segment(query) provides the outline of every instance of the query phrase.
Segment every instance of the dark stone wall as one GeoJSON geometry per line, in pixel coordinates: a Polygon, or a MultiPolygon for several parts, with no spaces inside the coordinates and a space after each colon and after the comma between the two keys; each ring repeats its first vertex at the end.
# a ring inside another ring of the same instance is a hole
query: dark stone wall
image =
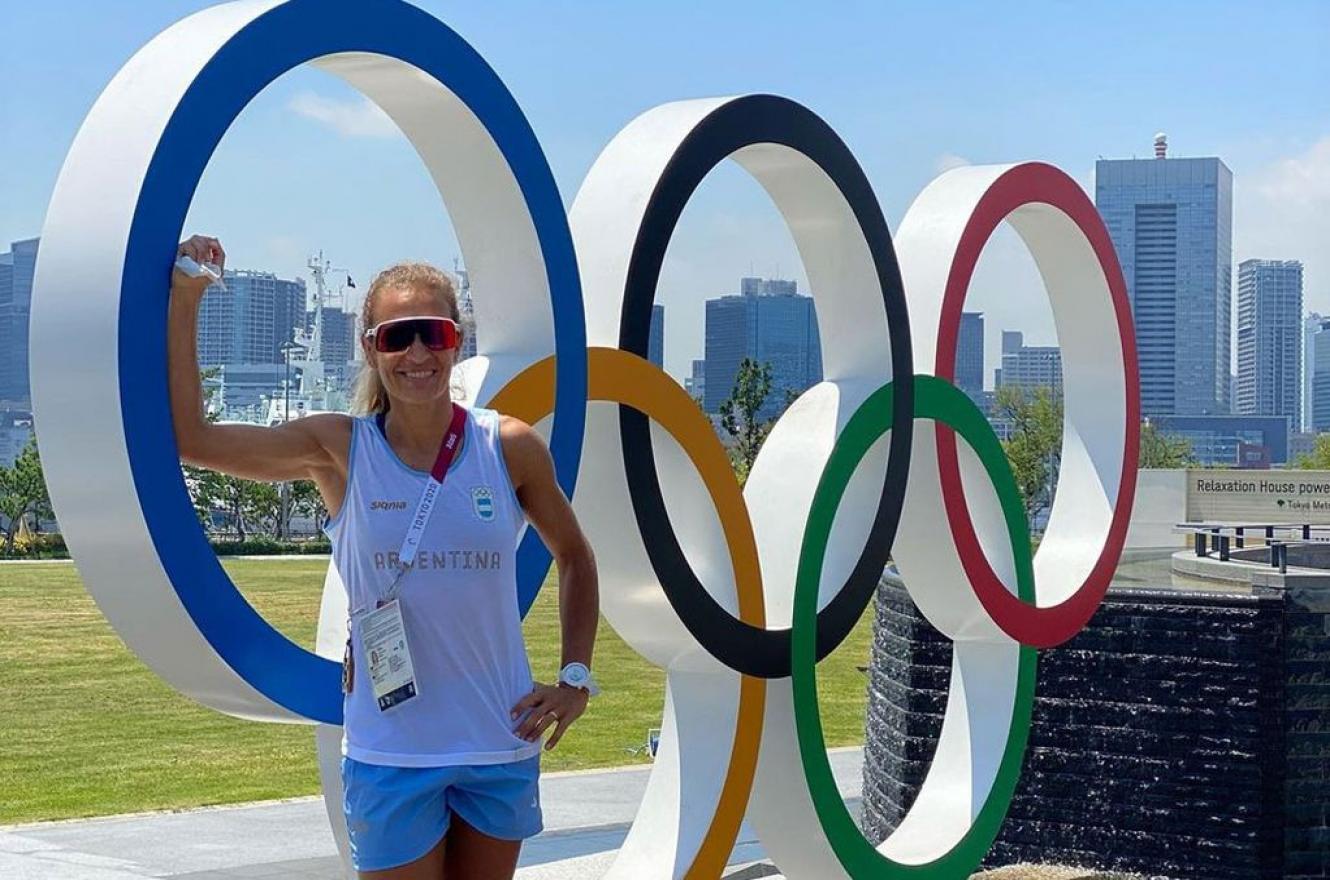
{"type": "MultiPolygon", "coordinates": [[[[1259,588],[1253,594],[1113,590],[1085,630],[1059,649],[1041,652],[1036,706],[1027,758],[1013,804],[986,864],[1056,863],[1190,880],[1255,880],[1259,878],[1330,878],[1330,835],[1326,830],[1330,776],[1330,587],[1299,592],[1259,588]]],[[[923,621],[900,584],[884,582],[878,592],[868,709],[863,798],[864,831],[878,842],[900,823],[927,771],[941,723],[950,671],[950,643],[923,621]]]]}
{"type": "Polygon", "coordinates": [[[1285,707],[1284,718],[1287,762],[1284,870],[1287,878],[1330,878],[1330,577],[1287,578],[1287,602],[1284,630],[1285,707]]]}

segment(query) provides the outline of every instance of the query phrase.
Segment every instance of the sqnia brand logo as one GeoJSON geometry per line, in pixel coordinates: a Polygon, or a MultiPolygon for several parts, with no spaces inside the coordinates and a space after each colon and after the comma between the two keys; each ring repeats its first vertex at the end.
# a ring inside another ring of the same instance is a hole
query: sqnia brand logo
{"type": "Polygon", "coordinates": [[[370,511],[385,510],[401,510],[407,508],[407,502],[404,500],[395,501],[389,500],[373,500],[370,505],[370,511]]]}

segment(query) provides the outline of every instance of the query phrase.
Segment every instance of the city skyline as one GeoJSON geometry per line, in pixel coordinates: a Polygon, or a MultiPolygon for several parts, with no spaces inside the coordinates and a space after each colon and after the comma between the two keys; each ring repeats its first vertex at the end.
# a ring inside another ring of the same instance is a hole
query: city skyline
{"type": "MultiPolygon", "coordinates": [[[[1302,318],[1301,262],[1248,260],[1239,265],[1239,372],[1232,413],[1148,413],[1160,428],[1187,439],[1201,464],[1282,463],[1307,442],[1296,439],[1304,394],[1320,406],[1308,407],[1314,426],[1330,430],[1330,323],[1313,312],[1302,318]]],[[[282,401],[286,375],[277,340],[301,333],[304,345],[311,342],[315,311],[294,317],[297,298],[304,306],[319,298],[308,294],[303,280],[282,279],[260,269],[227,270],[227,292],[210,291],[200,312],[199,345],[201,365],[216,367],[217,409],[224,418],[263,422],[282,417],[271,408],[282,401]]],[[[821,379],[820,349],[814,299],[800,293],[793,279],[739,278],[739,293],[707,300],[706,328],[710,361],[694,359],[686,387],[714,417],[742,358],[750,356],[773,366],[773,387],[760,416],[774,419],[790,398],[821,379]]],[[[300,356],[290,375],[299,391],[292,404],[310,410],[343,408],[357,365],[341,359],[354,352],[354,315],[324,305],[318,345],[324,358],[300,356]],[[314,375],[302,377],[313,360],[314,375]]],[[[1027,391],[1040,387],[1061,388],[1061,350],[1056,346],[1027,345],[1022,331],[1004,327],[993,387],[1011,386],[1027,391]]],[[[28,276],[40,239],[13,242],[10,252],[0,254],[0,336],[8,340],[22,327],[14,318],[14,302],[24,300],[24,290],[15,290],[14,278],[28,276]]],[[[987,412],[993,395],[977,388],[984,353],[984,315],[963,311],[957,350],[956,380],[987,412]]],[[[664,349],[664,305],[653,304],[648,358],[659,365],[664,349]]],[[[0,463],[16,454],[27,428],[0,429],[0,463]]],[[[26,346],[10,344],[0,368],[0,379],[13,372],[15,356],[26,346]]],[[[1003,419],[990,412],[995,429],[1005,437],[1003,419]]],[[[466,304],[467,274],[458,272],[466,304]]]]}
{"type": "MultiPolygon", "coordinates": [[[[828,119],[863,164],[893,231],[913,197],[937,171],[957,164],[1040,159],[1064,167],[1090,192],[1096,156],[1148,156],[1153,131],[1169,130],[1176,156],[1219,155],[1235,173],[1234,259],[1303,259],[1307,307],[1330,312],[1330,259],[1312,246],[1330,235],[1330,98],[1320,85],[1330,78],[1324,51],[1330,13],[1314,3],[1286,3],[1258,10],[1220,3],[1205,17],[1144,4],[1152,27],[1142,28],[1130,8],[1096,21],[1096,40],[1084,41],[1084,20],[1061,9],[964,7],[975,26],[955,35],[956,48],[940,59],[925,41],[900,37],[948,30],[956,9],[888,9],[853,3],[839,16],[809,16],[792,4],[730,5],[674,4],[664,17],[642,7],[593,4],[563,10],[528,4],[454,8],[432,0],[419,4],[445,20],[482,52],[512,89],[548,154],[566,205],[601,147],[634,116],[661,101],[754,90],[788,94],[828,119]],[[677,47],[664,58],[644,57],[623,44],[621,33],[645,27],[677,47]],[[734,34],[786,51],[735,53],[734,34]],[[1238,44],[1269,49],[1215,56],[1214,47],[1238,44]],[[1040,57],[1040,65],[1010,65],[1010,57],[1040,57]]],[[[448,267],[460,250],[420,162],[373,108],[324,74],[309,70],[282,77],[250,106],[223,140],[199,189],[185,229],[219,234],[237,265],[262,267],[285,278],[301,274],[308,254],[324,247],[361,279],[399,258],[420,257],[448,267]]],[[[149,37],[207,0],[163,0],[127,8],[108,22],[87,2],[19,6],[6,21],[22,38],[0,60],[0,76],[23,85],[2,98],[0,242],[37,236],[56,173],[79,122],[115,70],[149,37]]],[[[682,383],[702,349],[701,304],[745,275],[787,276],[808,287],[792,242],[761,188],[731,166],[710,175],[686,210],[662,271],[658,300],[669,307],[667,369],[682,383]]],[[[1021,327],[1033,344],[1055,342],[1038,276],[1015,236],[1003,231],[981,259],[967,309],[988,314],[985,376],[996,366],[999,328],[1021,327]]]]}
{"type": "MultiPolygon", "coordinates": [[[[281,345],[303,332],[306,342],[313,337],[317,294],[309,291],[303,279],[283,279],[263,269],[227,269],[225,291],[210,287],[200,307],[198,344],[201,367],[226,364],[269,365],[282,362],[281,345]]],[[[1302,262],[1252,259],[1240,264],[1239,299],[1246,297],[1239,323],[1268,334],[1280,322],[1279,356],[1288,361],[1279,367],[1287,376],[1280,378],[1283,411],[1264,403],[1240,403],[1236,391],[1232,397],[1231,414],[1288,415],[1294,431],[1305,421],[1303,413],[1309,413],[1315,349],[1310,342],[1323,323],[1320,313],[1301,311],[1302,262]],[[1259,290],[1274,288],[1280,296],[1277,309],[1255,307],[1259,290]],[[1290,345],[1286,337],[1303,334],[1290,345]]],[[[979,373],[985,356],[984,313],[965,311],[961,316],[956,369],[956,383],[982,405],[984,391],[1008,384],[1026,387],[1061,384],[1059,347],[1026,345],[1024,329],[994,328],[1001,336],[998,367],[988,377],[979,373]]],[[[18,277],[29,279],[40,239],[12,242],[10,252],[0,253],[0,335],[22,329],[21,324],[9,323],[15,298],[16,259],[18,277]]],[[[324,305],[321,341],[323,359],[330,364],[354,361],[358,355],[355,339],[356,315],[333,305],[324,305]]],[[[789,279],[740,278],[740,295],[723,295],[718,299],[734,299],[746,295],[788,295],[813,303],[811,296],[798,293],[797,282],[789,279]]],[[[660,367],[664,356],[664,305],[652,304],[647,360],[660,367]]],[[[465,270],[453,270],[461,290],[460,300],[470,348],[461,357],[475,354],[475,319],[469,312],[469,279],[465,270]]],[[[26,340],[5,346],[6,359],[0,359],[0,381],[13,372],[15,356],[25,348],[26,340]]],[[[1233,346],[1240,365],[1232,381],[1242,383],[1241,333],[1233,346]]],[[[706,359],[691,360],[689,382],[705,369],[706,359]]],[[[815,313],[810,322],[816,334],[815,313]]]]}

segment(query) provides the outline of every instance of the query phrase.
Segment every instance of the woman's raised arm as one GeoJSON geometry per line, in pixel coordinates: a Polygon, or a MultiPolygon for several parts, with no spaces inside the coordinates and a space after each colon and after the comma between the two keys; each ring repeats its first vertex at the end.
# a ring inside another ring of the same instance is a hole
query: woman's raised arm
{"type": "MultiPolygon", "coordinates": [[[[272,427],[254,425],[210,423],[205,419],[197,353],[198,310],[210,280],[205,277],[195,278],[173,269],[168,318],[168,377],[175,435],[182,462],[253,480],[280,481],[312,478],[313,472],[335,464],[330,449],[349,445],[350,418],[333,412],[313,415],[272,427]]],[[[180,244],[177,255],[188,255],[197,262],[225,266],[225,253],[216,238],[195,236],[180,244]]]]}

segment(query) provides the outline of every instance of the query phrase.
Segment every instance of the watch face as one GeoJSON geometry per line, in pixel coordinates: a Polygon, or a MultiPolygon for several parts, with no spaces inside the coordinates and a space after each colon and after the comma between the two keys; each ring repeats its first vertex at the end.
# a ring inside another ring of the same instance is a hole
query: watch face
{"type": "Polygon", "coordinates": [[[581,686],[585,684],[589,676],[589,671],[584,664],[570,664],[565,669],[562,676],[562,680],[575,686],[581,686]]]}

